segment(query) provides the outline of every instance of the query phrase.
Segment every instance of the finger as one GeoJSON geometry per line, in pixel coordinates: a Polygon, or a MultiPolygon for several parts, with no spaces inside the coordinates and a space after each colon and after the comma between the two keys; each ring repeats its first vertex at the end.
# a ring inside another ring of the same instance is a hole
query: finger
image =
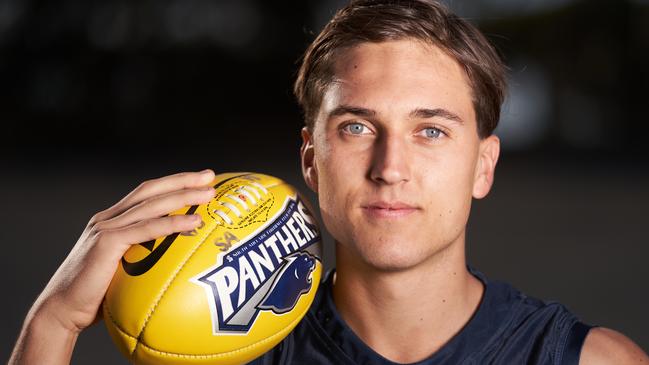
{"type": "Polygon", "coordinates": [[[174,215],[140,221],[125,227],[112,230],[101,231],[100,244],[109,246],[120,245],[128,246],[170,235],[177,232],[191,231],[199,225],[201,221],[201,216],[193,214],[189,215],[174,215]]]}
{"type": "Polygon", "coordinates": [[[184,207],[206,203],[215,196],[215,190],[211,187],[197,189],[187,189],[176,191],[153,197],[137,204],[118,216],[103,222],[98,223],[94,226],[97,230],[114,229],[127,226],[140,221],[163,216],[184,207]]]}
{"type": "Polygon", "coordinates": [[[202,187],[213,181],[215,175],[212,170],[208,169],[200,172],[185,172],[146,181],[141,184],[125,197],[113,206],[95,215],[91,221],[91,225],[115,217],[139,203],[154,196],[163,194],[182,189],[202,187]]]}

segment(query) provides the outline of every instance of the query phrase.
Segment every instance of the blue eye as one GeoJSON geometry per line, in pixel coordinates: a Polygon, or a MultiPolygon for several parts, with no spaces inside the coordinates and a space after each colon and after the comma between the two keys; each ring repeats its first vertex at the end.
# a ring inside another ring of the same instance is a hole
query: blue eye
{"type": "Polygon", "coordinates": [[[428,138],[436,139],[441,137],[445,133],[440,130],[441,129],[435,128],[427,128],[423,131],[425,131],[425,136],[428,138]]]}
{"type": "Polygon", "coordinates": [[[366,126],[360,123],[350,123],[344,127],[344,130],[351,134],[358,135],[360,135],[366,132],[366,126]]]}

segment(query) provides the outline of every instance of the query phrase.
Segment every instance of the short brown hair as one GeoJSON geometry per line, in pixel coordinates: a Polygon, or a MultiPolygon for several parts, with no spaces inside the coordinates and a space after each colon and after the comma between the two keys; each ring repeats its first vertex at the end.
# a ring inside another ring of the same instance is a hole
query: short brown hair
{"type": "Polygon", "coordinates": [[[444,5],[432,0],[357,0],[338,11],[308,48],[305,53],[294,86],[294,92],[299,104],[303,109],[306,126],[312,131],[324,93],[333,79],[333,66],[337,53],[364,42],[379,42],[411,38],[435,45],[451,56],[464,68],[470,83],[480,139],[492,134],[498,123],[501,105],[506,91],[505,67],[496,51],[482,33],[470,23],[450,12],[444,5]]]}

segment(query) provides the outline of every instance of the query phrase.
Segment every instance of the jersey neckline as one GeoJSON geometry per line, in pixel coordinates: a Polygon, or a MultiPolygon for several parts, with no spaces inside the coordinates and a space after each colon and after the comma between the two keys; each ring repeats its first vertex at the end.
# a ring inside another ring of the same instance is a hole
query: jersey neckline
{"type": "MultiPolygon", "coordinates": [[[[487,347],[500,336],[511,319],[512,308],[521,296],[509,286],[497,281],[490,281],[479,271],[467,265],[468,271],[484,284],[484,292],[477,309],[464,327],[436,352],[427,358],[409,365],[428,365],[454,363],[458,363],[487,347]]],[[[347,358],[352,364],[371,364],[404,365],[388,360],[376,352],[363,342],[351,329],[342,318],[337,310],[332,296],[334,268],[326,274],[312,307],[310,313],[319,328],[327,334],[322,338],[338,350],[343,358],[347,358]]]]}

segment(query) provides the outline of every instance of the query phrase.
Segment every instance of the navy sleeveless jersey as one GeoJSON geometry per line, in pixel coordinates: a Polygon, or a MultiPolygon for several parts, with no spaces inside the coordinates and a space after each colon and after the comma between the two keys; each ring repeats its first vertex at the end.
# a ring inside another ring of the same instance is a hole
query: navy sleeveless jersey
{"type": "MultiPolygon", "coordinates": [[[[478,309],[464,328],[435,353],[428,358],[416,363],[418,365],[455,364],[528,364],[577,365],[582,344],[591,326],[581,322],[561,304],[528,297],[508,284],[497,281],[490,281],[480,272],[469,267],[470,272],[484,283],[485,290],[478,309]]],[[[375,352],[358,338],[341,318],[335,307],[332,295],[332,274],[331,270],[322,282],[312,306],[298,326],[274,349],[249,364],[255,365],[298,364],[321,365],[384,364],[397,365],[375,352]]]]}

